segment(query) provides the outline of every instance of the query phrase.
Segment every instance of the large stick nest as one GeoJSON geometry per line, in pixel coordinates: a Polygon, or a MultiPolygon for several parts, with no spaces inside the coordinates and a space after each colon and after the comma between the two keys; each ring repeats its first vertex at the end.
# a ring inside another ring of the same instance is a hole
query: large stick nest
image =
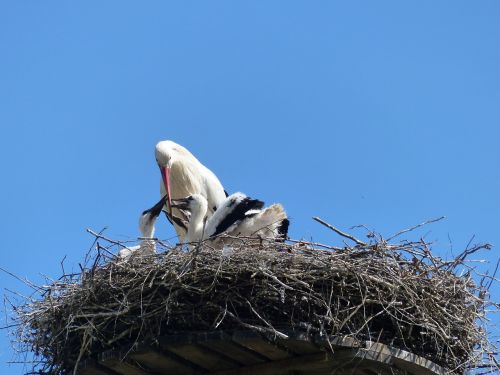
{"type": "Polygon", "coordinates": [[[158,337],[181,332],[243,329],[251,329],[271,337],[286,337],[280,330],[291,329],[326,335],[345,335],[361,340],[372,340],[410,351],[460,374],[472,368],[491,368],[495,360],[485,327],[485,308],[499,308],[488,299],[487,281],[472,277],[465,256],[488,245],[478,245],[450,262],[432,255],[426,242],[408,242],[392,245],[380,240],[371,244],[359,243],[353,247],[334,248],[306,242],[266,243],[243,238],[231,248],[219,252],[202,243],[194,252],[157,243],[159,254],[135,258],[123,263],[109,253],[115,253],[124,245],[97,235],[97,250],[79,274],[65,275],[58,281],[39,287],[41,296],[16,307],[17,342],[21,351],[34,353],[39,362],[36,367],[41,373],[68,374],[80,362],[105,350],[144,342],[154,345],[158,337]]]}

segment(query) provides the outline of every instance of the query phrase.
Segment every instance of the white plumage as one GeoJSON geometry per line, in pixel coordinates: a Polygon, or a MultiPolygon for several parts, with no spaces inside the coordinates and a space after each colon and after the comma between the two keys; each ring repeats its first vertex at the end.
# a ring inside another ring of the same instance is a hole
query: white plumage
{"type": "Polygon", "coordinates": [[[166,203],[168,214],[182,243],[185,241],[186,229],[182,222],[188,220],[187,215],[178,209],[170,207],[172,199],[183,198],[191,195],[198,194],[202,196],[207,202],[207,215],[211,216],[215,210],[227,196],[222,185],[216,175],[195,158],[186,148],[171,141],[168,140],[159,142],[156,146],[155,156],[162,175],[160,186],[161,197],[167,195],[168,199],[166,203]]]}
{"type": "Polygon", "coordinates": [[[241,193],[235,193],[225,199],[212,216],[207,215],[207,201],[201,194],[195,194],[182,199],[173,201],[173,207],[184,209],[191,213],[186,238],[186,242],[192,245],[201,240],[211,239],[211,245],[219,249],[233,241],[224,237],[222,241],[216,237],[222,233],[230,236],[259,237],[267,239],[286,239],[288,227],[288,221],[286,213],[280,204],[274,204],[264,209],[262,201],[252,199],[241,193]]]}

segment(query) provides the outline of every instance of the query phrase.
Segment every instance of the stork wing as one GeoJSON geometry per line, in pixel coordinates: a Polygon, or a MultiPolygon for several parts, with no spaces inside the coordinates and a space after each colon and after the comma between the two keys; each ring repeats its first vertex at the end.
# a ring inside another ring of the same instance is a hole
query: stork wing
{"type": "Polygon", "coordinates": [[[224,232],[234,224],[246,217],[246,211],[263,208],[264,202],[256,199],[252,199],[240,193],[235,193],[227,198],[219,207],[212,217],[209,218],[206,225],[206,233],[205,238],[216,236],[224,232]]]}

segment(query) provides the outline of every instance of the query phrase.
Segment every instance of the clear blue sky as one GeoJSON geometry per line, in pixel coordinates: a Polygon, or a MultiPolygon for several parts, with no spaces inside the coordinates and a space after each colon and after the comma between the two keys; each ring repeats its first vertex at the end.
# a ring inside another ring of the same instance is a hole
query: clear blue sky
{"type": "MultiPolygon", "coordinates": [[[[138,214],[158,200],[159,173],[154,160],[154,145],[161,139],[172,139],[184,145],[217,174],[229,192],[241,191],[270,203],[282,202],[291,217],[291,236],[339,244],[339,239],[311,219],[315,214],[343,229],[362,223],[386,235],[442,214],[448,219],[418,233],[435,242],[436,253],[446,256],[461,251],[474,234],[477,242],[499,244],[500,182],[500,3],[496,1],[242,1],[4,1],[0,1],[0,144],[1,180],[0,191],[2,254],[0,266],[39,283],[41,274],[59,277],[61,259],[66,256],[66,270],[75,269],[93,240],[84,230],[108,227],[107,234],[116,239],[136,238],[138,214]]],[[[8,367],[4,362],[15,359],[4,331],[0,331],[0,374],[21,374],[20,366],[8,367]]],[[[1,287],[29,294],[27,287],[0,272],[1,287]]],[[[162,239],[171,237],[174,231],[162,221],[157,232],[162,239]]],[[[494,262],[499,257],[497,247],[485,257],[494,262]]],[[[493,292],[493,299],[500,300],[498,285],[493,292]]]]}

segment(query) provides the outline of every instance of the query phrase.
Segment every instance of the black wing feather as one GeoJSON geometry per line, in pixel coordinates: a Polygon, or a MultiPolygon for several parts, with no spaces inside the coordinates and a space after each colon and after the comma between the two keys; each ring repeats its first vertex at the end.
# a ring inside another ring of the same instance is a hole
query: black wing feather
{"type": "Polygon", "coordinates": [[[260,209],[264,206],[264,202],[256,199],[251,199],[250,197],[246,197],[239,202],[239,203],[235,205],[233,209],[219,224],[216,228],[214,233],[210,236],[213,237],[222,233],[227,230],[230,226],[246,217],[245,213],[250,210],[255,209],[260,209]]]}
{"type": "Polygon", "coordinates": [[[167,211],[163,211],[163,212],[170,223],[170,224],[174,225],[174,223],[185,230],[187,232],[188,229],[184,221],[180,218],[176,216],[172,215],[172,217],[169,215],[167,211]]]}
{"type": "Polygon", "coordinates": [[[152,217],[157,217],[159,216],[166,201],[166,196],[164,196],[152,207],[144,211],[143,211],[142,215],[144,215],[150,213],[152,217]]]}

